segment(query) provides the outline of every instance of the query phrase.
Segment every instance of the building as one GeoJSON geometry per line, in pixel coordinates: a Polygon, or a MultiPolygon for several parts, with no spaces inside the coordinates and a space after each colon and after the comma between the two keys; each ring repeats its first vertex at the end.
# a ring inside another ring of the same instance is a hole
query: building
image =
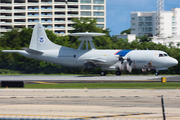
{"type": "Polygon", "coordinates": [[[152,40],[152,42],[156,43],[157,44],[167,45],[165,46],[170,47],[180,48],[180,36],[176,36],[168,38],[162,38],[155,36],[154,36],[152,40]]]}
{"type": "Polygon", "coordinates": [[[132,41],[136,40],[136,34],[118,34],[120,35],[116,35],[117,39],[124,39],[124,40],[128,39],[128,42],[132,42],[132,41]]]}
{"type": "Polygon", "coordinates": [[[73,26],[73,22],[70,20],[74,18],[86,17],[90,17],[96,19],[97,19],[97,26],[99,27],[106,28],[106,0],[1,0],[0,3],[0,33],[5,32],[13,27],[21,28],[26,27],[32,27],[39,22],[43,24],[44,27],[58,34],[67,34],[72,30],[74,30],[73,26]]]}
{"type": "MultiPolygon", "coordinates": [[[[131,34],[135,34],[139,37],[146,35],[151,36],[157,36],[157,12],[153,11],[155,12],[131,12],[131,34]]],[[[176,36],[180,35],[180,8],[174,8],[170,11],[163,11],[161,12],[160,25],[160,29],[161,31],[160,36],[163,37],[169,37],[176,36]]]]}

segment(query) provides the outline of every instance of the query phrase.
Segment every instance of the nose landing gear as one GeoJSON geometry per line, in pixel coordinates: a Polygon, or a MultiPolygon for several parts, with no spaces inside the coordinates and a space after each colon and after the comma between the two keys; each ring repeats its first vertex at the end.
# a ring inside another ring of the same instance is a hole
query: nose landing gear
{"type": "Polygon", "coordinates": [[[155,76],[158,76],[160,74],[157,72],[156,71],[155,76]]]}
{"type": "Polygon", "coordinates": [[[159,75],[158,70],[156,70],[155,75],[156,76],[158,76],[159,75]]]}

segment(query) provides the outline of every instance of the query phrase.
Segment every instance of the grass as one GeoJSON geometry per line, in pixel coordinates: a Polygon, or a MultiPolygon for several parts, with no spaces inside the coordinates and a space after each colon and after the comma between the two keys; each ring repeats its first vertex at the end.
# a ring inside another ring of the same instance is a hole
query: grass
{"type": "Polygon", "coordinates": [[[33,89],[64,89],[84,89],[85,85],[87,89],[177,89],[177,85],[178,86],[180,87],[180,82],[168,82],[164,83],[156,82],[132,82],[130,83],[70,83],[54,84],[26,84],[24,88],[33,89]]]}

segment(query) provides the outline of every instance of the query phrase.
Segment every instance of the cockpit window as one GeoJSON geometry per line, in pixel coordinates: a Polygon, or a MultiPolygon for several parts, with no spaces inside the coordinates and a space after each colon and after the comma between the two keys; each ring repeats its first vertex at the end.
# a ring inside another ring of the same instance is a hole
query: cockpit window
{"type": "Polygon", "coordinates": [[[159,54],[159,57],[168,57],[168,54],[166,53],[163,53],[159,54]]]}
{"type": "Polygon", "coordinates": [[[164,57],[163,54],[159,54],[159,57],[164,57]]]}
{"type": "Polygon", "coordinates": [[[167,55],[169,54],[164,54],[165,57],[169,56],[167,55]]]}

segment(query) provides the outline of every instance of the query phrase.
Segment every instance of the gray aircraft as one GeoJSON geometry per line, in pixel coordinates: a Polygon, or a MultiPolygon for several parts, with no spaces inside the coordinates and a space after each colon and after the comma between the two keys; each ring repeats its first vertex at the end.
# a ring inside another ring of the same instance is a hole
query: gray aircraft
{"type": "Polygon", "coordinates": [[[130,72],[134,69],[140,69],[144,72],[147,70],[155,69],[156,71],[155,75],[158,75],[158,71],[161,70],[167,70],[169,66],[170,67],[174,66],[178,64],[177,60],[169,56],[166,52],[157,50],[97,50],[93,44],[93,40],[92,37],[95,36],[101,36],[106,34],[100,33],[73,33],[68,35],[75,36],[79,36],[79,40],[82,41],[78,49],[74,49],[54,44],[48,38],[42,25],[42,24],[38,23],[34,28],[29,48],[22,48],[25,50],[4,50],[1,52],[12,53],[18,53],[26,57],[27,57],[56,64],[71,67],[92,68],[96,68],[98,67],[102,69],[101,73],[101,77],[106,75],[106,70],[116,70],[116,75],[121,75],[121,71],[123,70],[127,70],[130,72]],[[84,45],[85,43],[85,48],[83,47],[84,45]],[[90,50],[89,48],[90,45],[90,50]]]}

